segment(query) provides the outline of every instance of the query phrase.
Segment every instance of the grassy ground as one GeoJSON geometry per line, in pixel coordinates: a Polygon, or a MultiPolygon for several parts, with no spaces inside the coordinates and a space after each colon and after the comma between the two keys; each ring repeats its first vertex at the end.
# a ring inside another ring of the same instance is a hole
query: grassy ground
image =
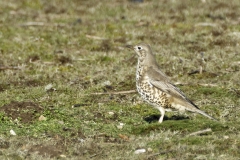
{"type": "Polygon", "coordinates": [[[226,1],[216,0],[212,1],[206,0],[169,0],[136,2],[124,0],[81,1],[75,0],[70,1],[56,0],[51,1],[43,0],[32,1],[28,0],[8,1],[0,1],[0,116],[1,120],[0,141],[0,159],[156,159],[236,159],[240,157],[240,120],[238,116],[240,112],[240,45],[240,4],[239,0],[226,1]],[[98,93],[112,93],[123,91],[135,90],[135,69],[137,58],[132,51],[125,48],[125,44],[135,44],[141,42],[150,43],[156,53],[158,61],[164,72],[203,110],[217,118],[220,122],[214,122],[200,115],[192,114],[167,113],[163,123],[158,125],[159,112],[143,102],[137,93],[111,94],[94,94],[98,93]],[[212,131],[199,134],[189,135],[192,133],[210,128],[212,131]],[[146,149],[145,153],[135,154],[137,149],[146,149]],[[10,134],[10,130],[16,132],[15,136],[10,134]],[[199,73],[202,66],[203,72],[199,73]]]}

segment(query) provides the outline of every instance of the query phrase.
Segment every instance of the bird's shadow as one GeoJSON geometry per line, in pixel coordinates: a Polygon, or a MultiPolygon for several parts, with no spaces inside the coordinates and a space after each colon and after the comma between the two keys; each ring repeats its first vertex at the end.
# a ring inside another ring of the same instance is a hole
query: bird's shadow
{"type": "MultiPolygon", "coordinates": [[[[185,120],[190,118],[188,117],[187,117],[179,115],[174,115],[170,117],[169,117],[165,115],[163,121],[170,120],[185,120]]],[[[159,120],[160,116],[159,114],[155,114],[148,116],[144,118],[145,121],[149,123],[151,123],[155,122],[159,120]]]]}

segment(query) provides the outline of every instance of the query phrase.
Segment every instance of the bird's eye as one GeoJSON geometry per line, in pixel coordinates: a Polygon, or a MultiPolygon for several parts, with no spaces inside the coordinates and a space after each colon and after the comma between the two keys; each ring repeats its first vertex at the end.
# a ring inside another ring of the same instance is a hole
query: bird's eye
{"type": "Polygon", "coordinates": [[[139,51],[140,50],[143,48],[140,46],[137,47],[139,51]]]}

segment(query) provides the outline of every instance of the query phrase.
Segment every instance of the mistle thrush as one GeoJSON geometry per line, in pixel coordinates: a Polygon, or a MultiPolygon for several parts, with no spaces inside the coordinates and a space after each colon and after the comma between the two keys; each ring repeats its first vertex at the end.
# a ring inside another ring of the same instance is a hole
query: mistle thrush
{"type": "Polygon", "coordinates": [[[158,123],[162,123],[164,117],[165,111],[177,110],[181,112],[186,110],[189,111],[198,113],[211,119],[217,120],[199,109],[196,105],[185,96],[183,92],[173,84],[172,84],[168,78],[164,73],[160,71],[160,68],[156,61],[155,57],[149,45],[142,43],[139,44],[131,47],[137,53],[138,57],[138,61],[136,75],[136,86],[139,93],[144,100],[160,111],[161,115],[158,123]]]}

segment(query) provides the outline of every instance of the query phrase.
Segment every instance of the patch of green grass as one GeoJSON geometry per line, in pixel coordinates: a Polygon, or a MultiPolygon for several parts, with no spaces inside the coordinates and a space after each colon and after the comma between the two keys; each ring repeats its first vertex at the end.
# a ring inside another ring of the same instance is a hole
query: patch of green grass
{"type": "Polygon", "coordinates": [[[230,93],[228,89],[219,87],[200,87],[197,89],[197,93],[200,94],[202,94],[206,96],[212,96],[214,98],[225,97],[229,97],[234,98],[235,96],[234,94],[230,93]]]}

